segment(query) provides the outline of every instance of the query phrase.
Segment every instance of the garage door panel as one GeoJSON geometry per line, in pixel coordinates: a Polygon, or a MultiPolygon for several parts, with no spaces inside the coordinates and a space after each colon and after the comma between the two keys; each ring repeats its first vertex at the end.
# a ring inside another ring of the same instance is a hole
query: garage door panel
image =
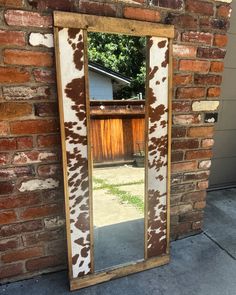
{"type": "MultiPolygon", "coordinates": [[[[226,68],[225,68],[223,76],[223,81],[221,97],[224,98],[231,99],[235,99],[236,101],[236,69],[226,68]]],[[[234,58],[236,58],[235,56],[234,58]]]]}
{"type": "Polygon", "coordinates": [[[220,158],[218,159],[213,159],[212,161],[212,165],[210,178],[210,182],[211,186],[216,186],[225,185],[229,184],[236,183],[236,172],[235,174],[236,166],[236,158],[220,158]]]}
{"type": "MultiPolygon", "coordinates": [[[[221,110],[218,123],[216,127],[216,130],[223,130],[232,129],[236,129],[236,99],[235,101],[229,100],[225,100],[221,102],[221,110]]],[[[235,77],[236,79],[236,76],[235,77]]]]}
{"type": "MultiPolygon", "coordinates": [[[[215,143],[215,144],[213,148],[213,158],[233,157],[236,157],[236,130],[225,130],[223,131],[215,131],[215,137],[214,135],[215,143]]],[[[235,168],[235,175],[236,173],[236,166],[235,168]]]]}
{"type": "Polygon", "coordinates": [[[228,34],[229,41],[227,47],[227,52],[224,63],[225,67],[228,68],[226,67],[232,68],[236,68],[236,58],[233,56],[235,56],[236,48],[236,34],[228,34]]]}

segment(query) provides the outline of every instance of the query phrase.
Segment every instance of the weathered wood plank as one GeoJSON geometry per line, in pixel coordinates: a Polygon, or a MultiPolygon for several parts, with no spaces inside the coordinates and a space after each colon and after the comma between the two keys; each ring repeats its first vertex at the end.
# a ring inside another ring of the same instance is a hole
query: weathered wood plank
{"type": "Polygon", "coordinates": [[[54,11],[54,26],[58,27],[71,28],[79,28],[94,32],[113,33],[130,35],[137,36],[157,36],[161,37],[174,38],[174,27],[171,25],[166,25],[150,22],[139,21],[108,17],[90,15],[84,14],[64,12],[58,11],[54,11]]]}

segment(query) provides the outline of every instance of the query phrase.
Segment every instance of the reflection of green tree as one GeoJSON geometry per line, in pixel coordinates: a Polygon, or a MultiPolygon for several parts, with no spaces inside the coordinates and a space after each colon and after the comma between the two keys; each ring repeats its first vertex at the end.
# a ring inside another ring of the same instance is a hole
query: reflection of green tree
{"type": "Polygon", "coordinates": [[[132,79],[131,87],[125,87],[121,93],[114,94],[116,98],[129,98],[132,94],[136,94],[140,92],[144,95],[145,85],[146,68],[145,63],[145,44],[146,40],[142,37],[136,37],[132,36],[120,35],[97,33],[89,33],[88,40],[89,48],[88,50],[89,60],[100,63],[104,66],[120,73],[132,79]]]}

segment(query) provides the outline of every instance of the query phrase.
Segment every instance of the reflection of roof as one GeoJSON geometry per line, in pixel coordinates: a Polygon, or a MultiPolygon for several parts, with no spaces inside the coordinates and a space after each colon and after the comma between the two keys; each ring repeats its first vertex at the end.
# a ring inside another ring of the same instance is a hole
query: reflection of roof
{"type": "Polygon", "coordinates": [[[129,85],[131,81],[131,79],[125,76],[110,69],[97,63],[89,61],[88,68],[89,66],[89,69],[94,71],[95,72],[103,74],[112,78],[123,84],[127,84],[129,85]]]}

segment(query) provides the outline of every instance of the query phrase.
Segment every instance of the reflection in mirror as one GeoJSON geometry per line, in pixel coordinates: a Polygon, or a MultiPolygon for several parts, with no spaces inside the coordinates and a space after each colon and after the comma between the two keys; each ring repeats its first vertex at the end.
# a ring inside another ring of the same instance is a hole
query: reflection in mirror
{"type": "Polygon", "coordinates": [[[145,100],[146,60],[145,56],[146,52],[145,38],[118,35],[95,33],[88,33],[89,75],[90,111],[90,123],[93,166],[93,215],[94,237],[94,263],[95,271],[99,271],[119,265],[144,260],[144,178],[145,148],[144,143],[145,121],[145,100]]]}

